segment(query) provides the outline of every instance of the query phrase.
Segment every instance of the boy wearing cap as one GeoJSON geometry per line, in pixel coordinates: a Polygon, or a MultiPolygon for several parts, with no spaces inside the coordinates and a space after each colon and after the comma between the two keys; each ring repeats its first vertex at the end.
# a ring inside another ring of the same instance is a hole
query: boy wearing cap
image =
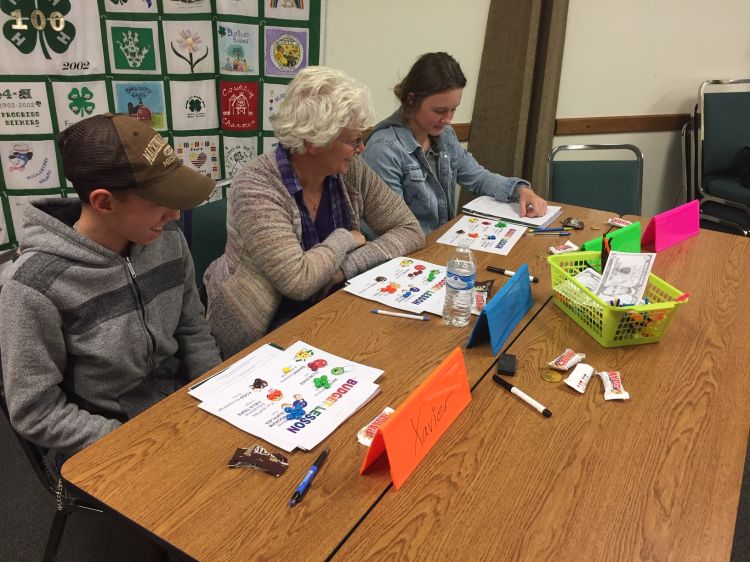
{"type": "Polygon", "coordinates": [[[86,119],[61,132],[59,142],[65,175],[73,184],[81,200],[59,199],[36,201],[26,209],[20,255],[0,293],[0,345],[6,399],[13,427],[27,439],[50,450],[56,470],[62,460],[93,442],[221,361],[204,315],[194,280],[194,267],[185,240],[174,221],[179,218],[179,210],[194,207],[209,198],[214,188],[214,181],[182,165],[167,141],[144,123],[124,115],[103,114],[86,119]]]}

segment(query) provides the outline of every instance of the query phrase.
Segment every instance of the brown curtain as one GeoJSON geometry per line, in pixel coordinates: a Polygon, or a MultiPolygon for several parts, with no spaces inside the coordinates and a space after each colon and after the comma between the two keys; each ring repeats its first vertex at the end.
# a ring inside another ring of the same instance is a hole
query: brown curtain
{"type": "MultiPolygon", "coordinates": [[[[474,102],[469,145],[469,149],[479,162],[492,171],[529,180],[537,193],[546,198],[546,158],[552,147],[568,5],[568,0],[491,0],[476,95],[474,102]]],[[[471,193],[461,193],[461,204],[472,197],[471,193]]]]}

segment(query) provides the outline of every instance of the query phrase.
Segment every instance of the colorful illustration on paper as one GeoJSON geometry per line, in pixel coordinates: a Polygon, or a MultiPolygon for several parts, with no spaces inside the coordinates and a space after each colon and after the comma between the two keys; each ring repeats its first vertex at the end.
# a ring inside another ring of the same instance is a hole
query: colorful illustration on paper
{"type": "Polygon", "coordinates": [[[227,137],[225,134],[223,142],[224,162],[225,177],[229,179],[254,157],[257,155],[257,137],[227,137]]]}
{"type": "Polygon", "coordinates": [[[309,450],[315,446],[372,397],[379,390],[375,381],[383,371],[339,357],[299,341],[255,367],[232,375],[236,382],[226,386],[200,404],[200,408],[226,420],[243,430],[251,433],[287,451],[298,447],[309,450]],[[268,385],[259,392],[248,388],[257,378],[268,385]],[[310,367],[313,363],[318,367],[314,370],[310,367]]]}
{"type": "Polygon", "coordinates": [[[429,312],[441,315],[445,291],[445,267],[412,258],[394,258],[350,280],[344,291],[399,309],[414,313],[429,312]]]}
{"type": "Polygon", "coordinates": [[[220,72],[224,74],[255,75],[259,74],[258,63],[259,59],[258,42],[259,34],[257,25],[252,25],[227,22],[217,22],[218,49],[220,66],[220,72]]]}
{"type": "Polygon", "coordinates": [[[222,81],[220,85],[221,99],[221,125],[223,129],[237,131],[252,131],[258,129],[258,82],[232,82],[222,81]]]}
{"type": "Polygon", "coordinates": [[[255,378],[251,386],[251,389],[256,392],[260,392],[263,389],[268,386],[268,382],[260,378],[255,378]]]}
{"type": "Polygon", "coordinates": [[[307,67],[308,45],[308,30],[304,29],[275,27],[265,27],[265,71],[268,76],[275,76],[292,77],[302,68],[307,67]]]}
{"type": "Polygon", "coordinates": [[[499,221],[468,216],[462,216],[460,220],[455,223],[453,227],[439,238],[437,242],[443,244],[457,246],[462,239],[467,239],[471,242],[470,246],[472,250],[477,250],[500,255],[508,255],[512,248],[523,236],[526,231],[526,227],[513,224],[507,224],[499,221]]]}
{"type": "Polygon", "coordinates": [[[111,25],[110,30],[110,48],[112,53],[114,69],[118,71],[157,71],[157,48],[155,42],[155,31],[150,27],[137,27],[131,26],[127,27],[111,25]]]}
{"type": "Polygon", "coordinates": [[[175,151],[183,163],[211,178],[216,179],[220,179],[220,173],[218,155],[218,138],[214,136],[200,136],[196,137],[185,137],[175,138],[175,151]]]}
{"type": "Polygon", "coordinates": [[[300,420],[306,413],[305,409],[308,404],[302,394],[294,394],[292,404],[286,403],[281,404],[282,409],[286,415],[286,420],[300,420]]]}
{"type": "Polygon", "coordinates": [[[116,112],[125,113],[146,123],[158,130],[166,130],[166,121],[164,97],[164,87],[162,82],[153,81],[143,82],[113,82],[116,112]]]}

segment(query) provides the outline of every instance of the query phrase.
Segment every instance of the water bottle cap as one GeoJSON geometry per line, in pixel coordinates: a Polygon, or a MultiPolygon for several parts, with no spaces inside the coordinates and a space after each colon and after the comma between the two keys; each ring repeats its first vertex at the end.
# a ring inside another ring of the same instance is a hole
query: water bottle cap
{"type": "Polygon", "coordinates": [[[458,247],[465,249],[466,249],[470,248],[472,241],[473,240],[466,236],[462,236],[462,237],[458,239],[457,243],[458,247]]]}

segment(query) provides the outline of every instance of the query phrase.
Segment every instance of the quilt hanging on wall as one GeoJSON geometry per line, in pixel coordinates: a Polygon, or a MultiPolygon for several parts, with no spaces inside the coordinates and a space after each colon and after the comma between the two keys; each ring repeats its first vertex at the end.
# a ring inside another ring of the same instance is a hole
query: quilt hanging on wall
{"type": "Polygon", "coordinates": [[[228,178],[251,157],[270,150],[275,143],[269,118],[285,93],[286,85],[300,69],[320,62],[322,0],[0,0],[0,166],[0,269],[18,245],[22,209],[31,199],[47,196],[76,196],[64,176],[55,137],[60,131],[81,119],[107,111],[125,113],[150,124],[168,140],[184,163],[216,180],[228,178]]]}

